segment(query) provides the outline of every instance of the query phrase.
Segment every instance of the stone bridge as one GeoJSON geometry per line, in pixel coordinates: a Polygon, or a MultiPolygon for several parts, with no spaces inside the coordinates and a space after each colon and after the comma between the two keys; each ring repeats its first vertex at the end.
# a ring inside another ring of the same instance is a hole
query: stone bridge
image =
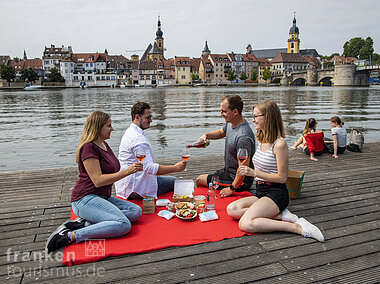
{"type": "Polygon", "coordinates": [[[375,70],[380,68],[380,66],[367,66],[359,67],[355,65],[338,65],[333,69],[310,69],[302,71],[288,72],[283,74],[277,75],[272,76],[272,83],[279,83],[284,86],[293,85],[304,85],[315,86],[319,85],[328,86],[334,85],[335,86],[369,86],[369,79],[371,70],[375,70]]]}

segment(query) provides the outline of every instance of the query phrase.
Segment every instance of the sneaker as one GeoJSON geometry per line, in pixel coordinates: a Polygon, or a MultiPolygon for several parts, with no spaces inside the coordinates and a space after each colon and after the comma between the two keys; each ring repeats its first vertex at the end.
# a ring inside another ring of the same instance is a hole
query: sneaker
{"type": "Polygon", "coordinates": [[[294,223],[299,219],[298,216],[290,212],[288,209],[284,209],[281,213],[282,215],[282,221],[284,221],[294,223]]]}
{"type": "Polygon", "coordinates": [[[74,231],[85,227],[85,224],[86,220],[82,218],[79,217],[74,220],[69,220],[63,223],[62,225],[69,229],[70,231],[74,231]]]}
{"type": "Polygon", "coordinates": [[[47,241],[46,245],[46,249],[48,253],[49,253],[55,250],[66,246],[72,243],[71,242],[71,241],[69,237],[68,238],[68,233],[72,231],[68,230],[65,226],[61,225],[50,235],[47,241]]]}
{"type": "Polygon", "coordinates": [[[301,227],[302,231],[302,235],[305,237],[313,238],[321,242],[324,242],[325,240],[323,235],[321,231],[314,225],[313,225],[305,219],[303,218],[299,218],[296,222],[297,225],[298,223],[301,227]]]}

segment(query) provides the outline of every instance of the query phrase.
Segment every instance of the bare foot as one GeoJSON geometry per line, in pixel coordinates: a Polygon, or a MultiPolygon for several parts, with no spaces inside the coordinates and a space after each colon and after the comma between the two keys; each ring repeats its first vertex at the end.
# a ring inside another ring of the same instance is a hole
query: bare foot
{"type": "Polygon", "coordinates": [[[309,158],[314,161],[318,161],[319,160],[313,157],[309,158]]]}
{"type": "Polygon", "coordinates": [[[289,148],[295,150],[298,148],[296,146],[292,146],[292,147],[289,148]]]}

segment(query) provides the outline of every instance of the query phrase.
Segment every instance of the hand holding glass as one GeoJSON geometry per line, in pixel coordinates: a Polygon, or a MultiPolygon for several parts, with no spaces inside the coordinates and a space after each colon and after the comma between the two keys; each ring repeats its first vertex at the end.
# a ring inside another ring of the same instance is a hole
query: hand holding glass
{"type": "MultiPolygon", "coordinates": [[[[187,161],[190,157],[190,152],[188,148],[184,148],[181,155],[183,161],[187,161]]],[[[186,169],[186,167],[184,171],[188,170],[186,169]]]]}

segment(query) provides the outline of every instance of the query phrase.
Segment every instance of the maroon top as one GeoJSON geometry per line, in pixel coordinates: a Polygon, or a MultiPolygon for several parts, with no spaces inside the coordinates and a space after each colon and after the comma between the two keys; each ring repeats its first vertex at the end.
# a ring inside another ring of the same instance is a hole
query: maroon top
{"type": "Polygon", "coordinates": [[[78,166],[79,170],[79,178],[76,183],[73,189],[72,193],[71,202],[76,201],[89,194],[94,194],[107,197],[111,196],[112,190],[112,184],[107,185],[96,188],[90,178],[83,164],[83,161],[89,158],[94,158],[99,160],[101,171],[104,174],[109,174],[117,172],[120,170],[120,164],[117,158],[107,143],[105,141],[104,143],[108,151],[102,149],[93,142],[90,142],[83,145],[80,151],[79,156],[78,166]]]}

